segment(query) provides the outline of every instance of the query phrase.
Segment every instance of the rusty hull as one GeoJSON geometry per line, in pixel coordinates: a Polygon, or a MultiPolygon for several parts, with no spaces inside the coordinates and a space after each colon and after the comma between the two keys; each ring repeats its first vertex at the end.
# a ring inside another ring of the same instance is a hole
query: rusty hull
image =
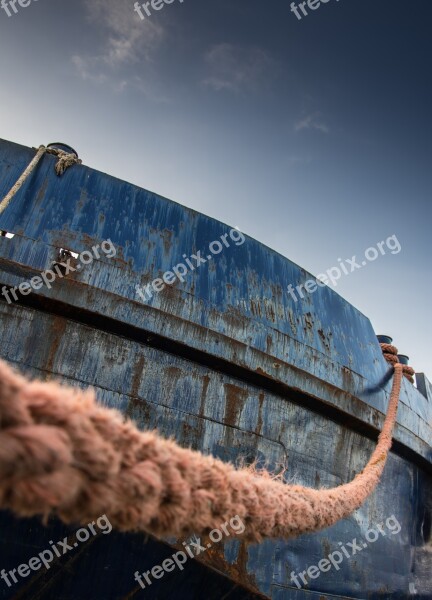
{"type": "MultiPolygon", "coordinates": [[[[145,429],[157,429],[162,435],[175,437],[179,443],[239,464],[256,462],[292,481],[314,487],[334,486],[350,480],[367,462],[381,427],[391,384],[374,389],[388,370],[369,320],[329,288],[321,288],[302,302],[294,303],[286,291],[287,284],[299,285],[311,276],[282,256],[248,237],[242,246],[232,246],[188,275],[183,283],[167,288],[145,303],[136,295],[135,286],[146,284],[197,251],[202,251],[232,228],[154,194],[83,166],[75,166],[58,179],[53,170],[54,158],[47,155],[0,219],[0,229],[16,234],[11,240],[0,236],[0,284],[13,287],[51,267],[62,247],[78,253],[111,238],[118,255],[110,259],[104,256],[82,270],[10,305],[0,296],[0,356],[27,373],[47,379],[56,377],[80,387],[94,386],[101,404],[119,409],[145,429]]],[[[225,539],[185,568],[142,591],[133,578],[134,570],[144,571],[170,555],[184,540],[158,540],[142,535],[104,535],[59,562],[50,571],[36,574],[10,590],[0,581],[0,598],[209,598],[271,598],[279,600],[320,600],[330,598],[411,598],[432,598],[431,570],[432,470],[432,388],[424,377],[419,391],[404,381],[394,446],[379,489],[358,512],[328,530],[289,541],[276,541],[248,547],[239,539],[225,539]],[[300,589],[291,581],[291,572],[303,571],[354,538],[363,539],[367,530],[395,514],[402,527],[399,535],[383,537],[359,554],[300,589]]],[[[1,515],[0,568],[14,568],[71,531],[54,521],[45,530],[37,520],[18,521],[5,512],[1,515]]],[[[34,154],[30,149],[0,141],[0,198],[8,191],[34,154]]]]}

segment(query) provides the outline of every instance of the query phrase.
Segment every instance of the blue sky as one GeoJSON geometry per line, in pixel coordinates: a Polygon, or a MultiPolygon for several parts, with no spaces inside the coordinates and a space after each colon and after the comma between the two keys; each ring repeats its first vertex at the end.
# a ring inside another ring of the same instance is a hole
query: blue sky
{"type": "Polygon", "coordinates": [[[316,274],[323,271],[395,234],[403,247],[398,255],[388,254],[341,280],[336,290],[370,318],[377,332],[391,333],[400,350],[412,357],[412,365],[432,378],[429,344],[432,334],[429,304],[431,295],[432,137],[431,29],[432,7],[430,0],[361,0],[331,0],[299,21],[290,10],[290,1],[259,2],[255,0],[176,0],[143,22],[134,11],[132,0],[36,0],[11,18],[0,10],[0,136],[29,146],[61,140],[75,147],[88,165],[154,191],[239,228],[316,274]]]}

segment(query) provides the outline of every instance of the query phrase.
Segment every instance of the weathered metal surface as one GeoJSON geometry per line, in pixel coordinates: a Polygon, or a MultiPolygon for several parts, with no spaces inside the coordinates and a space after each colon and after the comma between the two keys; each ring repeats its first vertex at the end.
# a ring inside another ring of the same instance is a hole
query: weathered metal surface
{"type": "Polygon", "coordinates": [[[431,383],[424,374],[418,374],[416,378],[417,380],[417,385],[418,389],[427,400],[432,404],[432,385],[431,383]]]}
{"type": "MultiPolygon", "coordinates": [[[[226,226],[155,195],[83,167],[74,167],[60,179],[53,174],[53,160],[49,156],[0,219],[0,228],[17,234],[13,239],[0,238],[0,285],[16,285],[50,267],[61,247],[80,252],[110,237],[117,247],[117,257],[102,259],[22,302],[20,306],[0,301],[1,356],[38,377],[58,376],[76,385],[96,387],[100,401],[121,410],[141,425],[175,437],[180,443],[231,460],[256,461],[275,470],[288,466],[286,478],[310,486],[332,486],[350,480],[368,461],[385,410],[389,387],[368,393],[387,370],[369,321],[330,289],[321,289],[304,301],[293,303],[283,289],[309,278],[299,267],[249,238],[244,245],[230,248],[189,275],[184,283],[163,291],[146,304],[136,299],[135,286],[158,276],[229,230],[226,226]]],[[[247,597],[251,590],[276,599],[367,598],[408,598],[414,589],[424,598],[432,598],[431,581],[431,442],[432,402],[405,382],[394,448],[379,489],[363,508],[331,529],[293,541],[246,547],[237,540],[220,544],[186,569],[146,591],[137,586],[132,574],[159,563],[166,546],[144,541],[144,536],[103,536],[56,568],[28,582],[21,593],[0,586],[0,597],[69,598],[183,597],[188,598],[247,597]],[[380,538],[366,550],[298,590],[290,580],[290,573],[306,570],[343,543],[362,538],[366,530],[394,514],[402,525],[401,534],[380,538]],[[232,590],[232,581],[249,591],[232,590]]],[[[1,516],[0,568],[13,568],[47,546],[48,539],[62,539],[62,527],[55,523],[45,534],[35,522],[17,524],[25,545],[10,544],[13,538],[10,515],[1,516]]],[[[30,150],[0,141],[0,197],[6,192],[32,157],[30,150]]]]}

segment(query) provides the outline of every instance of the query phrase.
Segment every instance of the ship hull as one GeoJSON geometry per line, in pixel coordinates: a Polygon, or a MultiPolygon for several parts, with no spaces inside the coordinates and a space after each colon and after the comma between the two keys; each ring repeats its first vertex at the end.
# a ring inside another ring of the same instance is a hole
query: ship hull
{"type": "MultiPolygon", "coordinates": [[[[118,409],[144,429],[154,429],[181,444],[238,464],[256,463],[275,472],[285,471],[286,480],[313,487],[332,487],[351,480],[364,467],[374,448],[388,401],[391,382],[376,388],[388,370],[369,320],[327,287],[320,289],[301,303],[293,303],[285,287],[307,280],[307,272],[249,237],[239,246],[234,243],[221,254],[144,302],[135,291],[176,266],[184,254],[191,255],[227,234],[231,228],[163,198],[83,166],[74,166],[60,179],[53,173],[54,157],[46,157],[0,219],[0,229],[15,234],[12,239],[0,237],[0,286],[14,287],[53,266],[61,248],[80,253],[109,238],[117,250],[115,257],[102,256],[86,268],[12,303],[0,298],[1,357],[29,375],[45,379],[58,378],[73,385],[95,388],[100,404],[118,409]]],[[[432,399],[404,381],[394,445],[379,487],[362,508],[330,529],[293,540],[268,541],[248,546],[240,538],[224,539],[187,564],[142,588],[134,578],[134,572],[145,572],[182,548],[182,540],[158,540],[142,534],[102,534],[54,561],[51,568],[20,579],[10,587],[1,580],[0,598],[127,598],[137,596],[152,598],[266,598],[292,600],[338,598],[431,598],[432,399]],[[341,562],[324,571],[310,569],[343,547],[346,551],[341,562]],[[353,539],[361,548],[354,552],[353,539]]],[[[44,528],[38,520],[19,520],[7,513],[1,513],[0,567],[9,571],[75,531],[53,520],[44,528]]],[[[0,141],[0,198],[5,194],[34,155],[31,150],[0,141]]]]}

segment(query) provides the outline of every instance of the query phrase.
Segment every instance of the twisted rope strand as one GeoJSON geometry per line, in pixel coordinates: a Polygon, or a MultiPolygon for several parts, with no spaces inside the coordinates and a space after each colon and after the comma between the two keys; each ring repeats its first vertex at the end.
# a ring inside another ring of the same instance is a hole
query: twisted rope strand
{"type": "MultiPolygon", "coordinates": [[[[393,365],[399,364],[398,349],[394,346],[389,344],[381,343],[380,344],[383,354],[386,361],[393,365]]],[[[415,381],[414,379],[415,371],[412,367],[407,365],[402,365],[403,374],[413,385],[415,381]]]]}
{"type": "Polygon", "coordinates": [[[375,450],[364,470],[349,483],[332,489],[311,489],[298,485],[289,485],[274,479],[270,473],[243,469],[236,470],[234,466],[192,450],[181,448],[173,440],[166,440],[152,432],[141,432],[118,412],[97,405],[93,391],[84,392],[52,382],[28,381],[0,360],[0,509],[10,509],[20,517],[55,515],[66,523],[86,523],[106,512],[115,528],[124,531],[142,530],[162,536],[204,535],[235,515],[241,517],[246,527],[245,536],[248,541],[258,542],[265,538],[287,538],[329,527],[361,506],[378,484],[391,446],[402,380],[402,365],[396,364],[393,385],[386,419],[375,450]]]}
{"type": "Polygon", "coordinates": [[[75,164],[81,164],[82,162],[77,156],[76,154],[66,152],[60,149],[54,148],[48,148],[41,144],[37,150],[36,154],[32,160],[11,189],[6,195],[0,203],[0,215],[6,210],[13,198],[28,178],[36,168],[41,159],[45,153],[51,154],[57,156],[58,160],[55,166],[56,175],[62,176],[66,169],[75,164]]]}
{"type": "Polygon", "coordinates": [[[45,153],[46,149],[42,144],[38,149],[36,154],[32,160],[17,181],[11,189],[6,195],[0,203],[0,214],[2,214],[6,209],[15,195],[17,193],[24,183],[34,170],[41,159],[45,153]]]}

